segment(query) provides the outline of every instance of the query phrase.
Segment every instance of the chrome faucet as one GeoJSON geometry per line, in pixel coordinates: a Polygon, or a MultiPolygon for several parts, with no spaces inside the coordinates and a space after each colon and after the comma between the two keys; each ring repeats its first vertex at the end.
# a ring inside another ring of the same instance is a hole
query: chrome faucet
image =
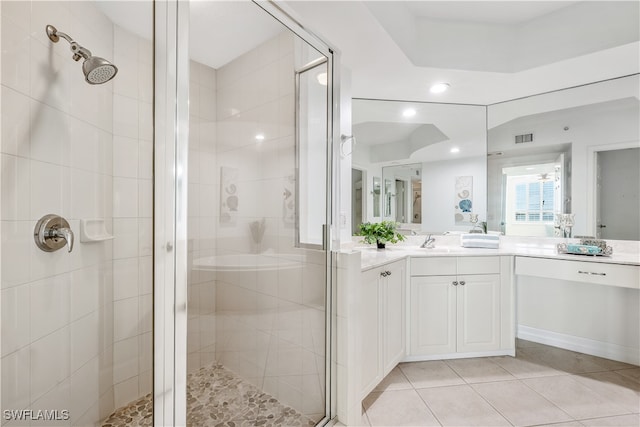
{"type": "Polygon", "coordinates": [[[423,248],[434,248],[434,244],[436,240],[435,237],[434,239],[430,233],[420,247],[423,248]]]}

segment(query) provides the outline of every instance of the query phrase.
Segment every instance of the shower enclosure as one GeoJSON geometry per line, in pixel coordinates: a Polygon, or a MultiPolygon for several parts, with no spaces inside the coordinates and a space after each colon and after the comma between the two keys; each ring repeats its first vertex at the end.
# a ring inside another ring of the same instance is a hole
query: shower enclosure
{"type": "MultiPolygon", "coordinates": [[[[274,425],[316,425],[328,414],[327,386],[328,286],[329,163],[333,54],[311,35],[295,33],[272,15],[287,19],[273,4],[261,5],[250,2],[201,2],[191,3],[190,40],[188,242],[187,424],[195,427],[226,422],[274,425]]],[[[287,21],[288,25],[301,32],[300,28],[287,21]]]]}
{"type": "Polygon", "coordinates": [[[300,27],[274,3],[219,1],[178,2],[36,1],[0,1],[1,30],[0,249],[0,353],[2,425],[64,426],[215,425],[229,420],[237,424],[314,425],[326,421],[331,412],[331,285],[330,229],[334,86],[334,53],[327,45],[300,27]]]}
{"type": "Polygon", "coordinates": [[[1,339],[2,425],[80,426],[99,425],[115,412],[152,393],[153,219],[153,43],[152,38],[153,2],[137,2],[134,6],[140,25],[135,33],[114,19],[119,11],[107,2],[4,1],[0,2],[1,26],[1,195],[1,339]]]}

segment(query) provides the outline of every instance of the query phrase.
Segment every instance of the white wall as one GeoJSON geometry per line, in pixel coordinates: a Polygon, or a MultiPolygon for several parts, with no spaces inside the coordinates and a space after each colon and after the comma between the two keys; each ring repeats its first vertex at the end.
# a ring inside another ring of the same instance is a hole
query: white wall
{"type": "Polygon", "coordinates": [[[109,415],[114,409],[151,391],[151,268],[152,44],[116,27],[89,2],[23,2],[1,2],[2,26],[2,117],[1,162],[2,328],[2,409],[69,409],[72,425],[90,425],[109,415]],[[45,24],[54,24],[97,54],[115,62],[120,70],[114,81],[96,87],[85,83],[80,64],[72,61],[67,43],[52,44],[44,33],[45,24]],[[72,254],[62,250],[52,253],[42,252],[33,242],[33,230],[37,220],[50,212],[66,217],[77,236],[72,254]],[[80,243],[80,219],[102,219],[116,239],[94,243],[80,243]]]}
{"type": "Polygon", "coordinates": [[[422,231],[429,232],[460,231],[469,231],[473,226],[472,224],[456,225],[454,216],[455,212],[455,179],[459,176],[473,176],[473,198],[472,213],[479,213],[479,223],[486,220],[485,214],[487,206],[487,197],[486,188],[487,176],[486,157],[482,156],[448,161],[422,163],[422,231]]]}

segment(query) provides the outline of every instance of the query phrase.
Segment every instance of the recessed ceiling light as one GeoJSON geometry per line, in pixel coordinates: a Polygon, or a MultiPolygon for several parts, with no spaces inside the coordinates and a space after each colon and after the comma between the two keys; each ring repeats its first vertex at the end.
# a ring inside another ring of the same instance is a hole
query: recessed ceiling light
{"type": "Polygon", "coordinates": [[[454,148],[451,148],[450,152],[453,153],[457,153],[461,150],[460,149],[456,147],[452,147],[454,148]]]}
{"type": "Polygon", "coordinates": [[[256,140],[261,141],[265,139],[265,135],[263,134],[257,134],[255,137],[256,140]]]}
{"type": "Polygon", "coordinates": [[[416,110],[412,108],[408,108],[403,111],[402,115],[407,118],[412,117],[416,115],[416,110]]]}
{"type": "Polygon", "coordinates": [[[450,86],[449,83],[441,82],[440,83],[436,83],[431,86],[430,88],[430,92],[436,94],[442,93],[446,91],[450,86]]]}
{"type": "Polygon", "coordinates": [[[317,75],[317,80],[321,85],[326,86],[327,86],[327,81],[328,81],[326,72],[322,72],[317,75]]]}

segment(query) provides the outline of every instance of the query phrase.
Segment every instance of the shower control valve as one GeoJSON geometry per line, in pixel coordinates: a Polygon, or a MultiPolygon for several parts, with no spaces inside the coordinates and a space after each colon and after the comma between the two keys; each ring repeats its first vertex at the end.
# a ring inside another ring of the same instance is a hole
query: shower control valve
{"type": "Polygon", "coordinates": [[[66,246],[69,252],[73,251],[74,241],[74,234],[66,220],[58,215],[48,214],[41,218],[36,225],[34,231],[34,239],[37,246],[44,251],[48,252],[52,252],[66,246]]]}

